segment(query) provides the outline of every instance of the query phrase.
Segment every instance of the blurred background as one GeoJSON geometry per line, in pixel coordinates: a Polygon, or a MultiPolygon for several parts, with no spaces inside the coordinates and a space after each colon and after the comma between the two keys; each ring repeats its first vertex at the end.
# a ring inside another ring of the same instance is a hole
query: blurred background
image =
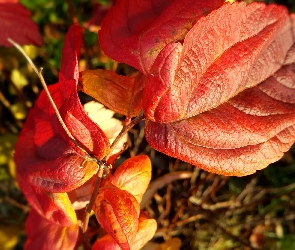
{"type": "MultiPolygon", "coordinates": [[[[138,124],[129,135],[129,148],[122,156],[120,161],[138,154],[148,154],[153,162],[152,190],[150,188],[145,208],[158,222],[158,232],[145,249],[295,249],[295,147],[291,148],[280,161],[253,175],[241,178],[220,176],[208,173],[190,165],[157,152],[148,146],[143,135],[143,124],[138,124]]],[[[0,250],[22,249],[26,238],[25,231],[25,222],[29,207],[19,188],[15,179],[15,165],[13,159],[13,149],[28,112],[33,105],[42,88],[38,78],[21,54],[14,48],[0,47],[0,250]]],[[[40,48],[32,46],[22,46],[38,68],[43,67],[43,74],[47,84],[57,83],[64,35],[72,23],[77,21],[86,28],[84,34],[84,43],[79,64],[81,70],[98,68],[114,70],[121,74],[129,74],[133,69],[111,60],[103,54],[97,42],[97,33],[101,21],[112,3],[107,0],[81,0],[77,1],[65,0],[21,0],[20,2],[32,12],[32,18],[37,24],[44,40],[44,45],[40,48]]],[[[295,0],[265,1],[263,2],[282,4],[286,6],[290,12],[295,12],[295,0]]],[[[89,222],[94,240],[100,229],[95,219],[89,222]]],[[[82,103],[92,99],[81,94],[82,103]]],[[[123,117],[116,117],[123,120],[123,117]]]]}

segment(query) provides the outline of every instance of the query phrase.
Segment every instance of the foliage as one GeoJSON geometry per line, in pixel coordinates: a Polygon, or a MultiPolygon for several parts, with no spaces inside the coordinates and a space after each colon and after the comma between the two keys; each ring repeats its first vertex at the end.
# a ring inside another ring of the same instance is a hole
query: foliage
{"type": "MultiPolygon", "coordinates": [[[[47,19],[68,27],[70,22],[74,23],[68,30],[64,39],[58,81],[48,87],[49,95],[42,91],[23,125],[16,144],[14,159],[16,164],[18,184],[32,208],[26,222],[27,239],[25,249],[73,249],[83,243],[84,249],[89,247],[88,237],[93,249],[139,249],[152,238],[157,228],[156,221],[141,210],[156,190],[168,184],[166,196],[166,212],[160,216],[165,217],[171,209],[171,184],[173,180],[191,178],[191,186],[183,202],[197,206],[202,216],[187,214],[196,221],[200,219],[213,224],[241,243],[253,247],[260,247],[264,232],[269,231],[265,225],[257,224],[248,235],[249,241],[230,233],[231,228],[240,232],[248,229],[232,225],[230,218],[236,208],[243,215],[245,208],[258,204],[258,212],[261,216],[281,214],[287,199],[294,189],[287,177],[280,179],[284,189],[279,188],[278,179],[272,177],[272,169],[259,172],[268,177],[269,189],[262,190],[263,194],[274,194],[269,204],[251,191],[259,177],[253,177],[250,183],[244,182],[242,188],[236,179],[224,176],[243,176],[255,173],[280,159],[294,142],[294,54],[295,16],[288,14],[287,9],[281,6],[258,3],[225,3],[221,0],[207,1],[143,1],[139,3],[128,0],[116,0],[100,5],[94,3],[92,19],[76,14],[79,3],[75,5],[60,3],[61,9],[71,14],[64,24],[58,16],[47,10],[47,19]],[[110,138],[86,110],[78,94],[77,88],[126,118],[118,139],[140,121],[141,141],[144,136],[149,147],[210,172],[222,175],[200,174],[198,182],[190,172],[172,173],[151,184],[146,193],[151,177],[151,163],[147,156],[134,154],[116,169],[115,162],[124,150],[112,154],[116,141],[110,146],[110,138]],[[92,209],[105,234],[91,238],[88,221],[92,209]],[[238,196],[233,203],[226,201],[219,193],[227,181],[238,196]],[[226,228],[212,219],[217,211],[225,213],[226,228]],[[212,180],[212,186],[199,197],[198,187],[204,185],[212,180]],[[98,31],[98,45],[92,32],[98,31]],[[83,38],[81,25],[88,30],[83,38]],[[130,66],[117,66],[117,61],[130,66]],[[90,53],[100,60],[88,58],[90,53]],[[212,198],[216,204],[208,202],[212,198]]],[[[1,0],[0,5],[0,20],[5,21],[1,31],[0,44],[10,46],[9,37],[19,43],[41,45],[41,38],[28,10],[15,0],[1,0]],[[16,16],[23,19],[22,25],[15,24],[16,16]]],[[[221,238],[222,244],[234,248],[238,243],[221,238]]],[[[186,208],[175,203],[178,216],[186,208]]],[[[46,31],[47,22],[36,17],[46,31]]],[[[167,229],[177,227],[175,217],[167,229]]],[[[42,83],[42,71],[35,70],[42,83]]],[[[88,2],[83,2],[85,8],[91,8],[88,2]]],[[[35,7],[28,2],[24,1],[30,9],[35,7]]],[[[277,244],[289,244],[287,240],[277,244]]],[[[47,3],[37,1],[40,6],[47,3]]]]}

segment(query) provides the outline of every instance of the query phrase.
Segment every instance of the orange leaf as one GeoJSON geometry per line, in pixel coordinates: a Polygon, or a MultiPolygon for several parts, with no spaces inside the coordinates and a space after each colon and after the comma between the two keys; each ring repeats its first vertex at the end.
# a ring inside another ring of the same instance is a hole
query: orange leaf
{"type": "MultiPolygon", "coordinates": [[[[151,240],[157,228],[157,224],[155,220],[148,217],[143,213],[140,214],[139,222],[139,226],[138,231],[135,238],[134,243],[131,247],[132,250],[136,250],[140,249],[150,240],[151,240]]],[[[95,242],[92,248],[92,250],[119,250],[121,249],[117,243],[115,241],[109,234],[107,234],[95,242]]]]}
{"type": "Polygon", "coordinates": [[[38,214],[34,209],[31,209],[28,217],[26,223],[27,240],[25,246],[25,250],[37,249],[40,250],[62,250],[66,249],[69,250],[74,249],[77,239],[79,231],[79,228],[77,224],[67,227],[56,224],[49,221],[43,217],[38,214]]]}
{"type": "Polygon", "coordinates": [[[98,239],[94,244],[93,243],[92,250],[121,250],[121,248],[111,236],[110,234],[106,234],[102,238],[98,239]]]}
{"type": "Polygon", "coordinates": [[[150,181],[151,177],[151,163],[149,158],[145,155],[140,155],[128,159],[123,162],[118,168],[113,175],[110,180],[112,184],[116,186],[122,190],[126,190],[134,196],[140,204],[142,197],[146,190],[150,181]]]}
{"type": "Polygon", "coordinates": [[[152,239],[157,229],[157,222],[149,217],[143,212],[141,212],[139,220],[139,226],[137,234],[133,244],[132,249],[133,250],[141,249],[146,243],[152,239]]]}
{"type": "Polygon", "coordinates": [[[140,110],[142,109],[141,102],[143,84],[142,81],[144,78],[141,74],[130,77],[124,76],[119,75],[114,72],[106,70],[96,69],[98,70],[87,70],[82,72],[82,80],[80,83],[80,89],[85,93],[91,96],[112,110],[118,113],[125,115],[129,117],[133,117],[139,114],[140,110]]]}
{"type": "Polygon", "coordinates": [[[133,243],[138,229],[138,221],[140,210],[139,204],[133,196],[125,190],[121,190],[114,186],[110,187],[101,188],[98,196],[95,202],[94,209],[95,214],[97,219],[100,224],[112,237],[123,250],[129,250],[133,243]]]}

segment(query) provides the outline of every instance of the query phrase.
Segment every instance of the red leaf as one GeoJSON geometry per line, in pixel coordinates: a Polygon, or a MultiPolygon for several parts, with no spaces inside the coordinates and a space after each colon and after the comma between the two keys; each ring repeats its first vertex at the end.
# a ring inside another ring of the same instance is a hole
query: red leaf
{"type": "Polygon", "coordinates": [[[147,188],[151,178],[151,164],[150,160],[147,156],[143,155],[139,155],[128,159],[123,162],[118,168],[110,179],[111,183],[122,190],[126,190],[135,197],[139,204],[141,202],[142,196],[145,192],[147,188]]]}
{"type": "Polygon", "coordinates": [[[35,210],[31,209],[28,217],[26,223],[26,231],[28,237],[24,249],[31,250],[29,249],[51,250],[51,249],[58,250],[62,250],[66,249],[69,250],[74,249],[77,240],[79,229],[77,224],[69,227],[60,226],[47,220],[38,214],[35,210]]]}
{"type": "Polygon", "coordinates": [[[92,249],[93,250],[121,250],[121,248],[111,236],[112,235],[106,234],[106,235],[99,239],[93,244],[92,249]]]}
{"type": "Polygon", "coordinates": [[[14,46],[6,40],[10,38],[19,44],[31,44],[39,46],[43,45],[42,39],[38,31],[37,25],[30,19],[31,13],[23,6],[16,1],[1,0],[0,3],[0,44],[9,47],[14,46]]]}
{"type": "Polygon", "coordinates": [[[97,219],[99,223],[111,236],[123,250],[128,249],[132,246],[134,240],[138,229],[138,222],[139,214],[140,210],[139,205],[135,198],[128,192],[124,190],[121,190],[115,186],[111,187],[101,188],[98,196],[95,202],[94,211],[97,219]]]}
{"type": "Polygon", "coordinates": [[[104,4],[93,2],[93,11],[91,19],[87,21],[84,25],[86,27],[91,31],[93,32],[97,32],[100,26],[103,19],[106,15],[108,12],[110,8],[114,3],[115,0],[110,0],[112,1],[109,1],[105,4],[104,4]]]}
{"type": "Polygon", "coordinates": [[[24,181],[20,175],[17,175],[17,179],[20,187],[26,198],[31,206],[41,215],[48,220],[61,226],[72,226],[77,224],[77,218],[75,212],[69,199],[67,193],[53,193],[47,192],[39,188],[33,186],[24,181]]]}
{"type": "Polygon", "coordinates": [[[82,79],[81,83],[80,88],[83,92],[93,97],[98,101],[112,110],[118,113],[125,115],[129,117],[133,117],[138,115],[142,109],[141,101],[142,95],[142,91],[144,84],[142,81],[146,78],[141,74],[136,74],[138,75],[128,77],[119,75],[114,72],[105,70],[98,69],[96,70],[87,70],[82,72],[82,79]]]}
{"type": "Polygon", "coordinates": [[[145,1],[118,0],[115,5],[110,11],[102,23],[102,28],[99,34],[99,40],[102,48],[106,54],[116,60],[130,65],[145,73],[149,72],[151,66],[159,52],[169,43],[182,40],[187,32],[196,21],[203,15],[223,4],[224,0],[191,0],[179,1],[175,0],[155,1],[145,1]]]}
{"type": "Polygon", "coordinates": [[[145,114],[148,120],[145,133],[148,141],[152,147],[166,154],[181,159],[211,172],[226,175],[234,175],[241,176],[253,173],[278,160],[290,147],[294,142],[295,107],[294,96],[295,78],[294,39],[294,16],[290,17],[284,7],[254,3],[247,6],[243,3],[237,3],[232,5],[227,4],[198,21],[188,33],[183,44],[170,44],[161,51],[152,68],[150,80],[146,83],[143,96],[143,103],[145,114]],[[227,37],[225,31],[229,32],[227,37]]]}
{"type": "Polygon", "coordinates": [[[294,43],[291,28],[291,20],[285,7],[272,5],[267,6],[257,3],[251,4],[246,7],[244,3],[230,5],[226,4],[218,10],[211,13],[206,17],[199,20],[187,34],[183,44],[170,44],[161,51],[151,70],[152,78],[147,82],[144,90],[143,103],[145,114],[150,120],[166,123],[190,117],[211,109],[225,102],[247,88],[257,85],[270,76],[283,65],[287,52],[294,43]],[[231,35],[223,35],[226,30],[231,35]]]}
{"type": "MultiPolygon", "coordinates": [[[[139,228],[135,238],[134,243],[131,247],[132,250],[137,250],[142,248],[153,236],[154,235],[157,228],[157,224],[155,220],[149,218],[143,213],[140,214],[139,223],[139,228]]],[[[92,250],[118,250],[122,249],[119,246],[109,234],[107,234],[95,242],[92,248],[92,250]]]]}
{"type": "Polygon", "coordinates": [[[85,150],[100,159],[106,154],[109,149],[109,144],[108,140],[101,129],[87,116],[80,102],[77,94],[78,70],[78,58],[82,40],[81,28],[77,25],[73,25],[67,34],[63,51],[63,57],[59,83],[50,86],[49,90],[62,116],[64,121],[71,133],[75,138],[83,147],[83,149],[74,144],[65,132],[58,120],[48,99],[43,90],[36,102],[34,107],[30,112],[22,130],[15,148],[15,160],[17,167],[18,174],[26,181],[32,185],[51,192],[65,192],[70,191],[86,182],[97,170],[97,165],[92,162],[84,162],[85,150]]]}

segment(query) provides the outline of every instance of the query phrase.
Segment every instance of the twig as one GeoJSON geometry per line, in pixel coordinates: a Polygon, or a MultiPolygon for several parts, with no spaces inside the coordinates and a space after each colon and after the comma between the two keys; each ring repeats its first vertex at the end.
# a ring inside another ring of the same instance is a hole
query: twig
{"type": "Polygon", "coordinates": [[[150,183],[149,187],[142,197],[142,200],[140,206],[142,210],[147,204],[147,202],[151,199],[158,189],[160,189],[166,185],[176,180],[184,179],[188,179],[191,178],[192,174],[192,172],[186,171],[176,171],[178,172],[173,172],[165,175],[161,177],[150,183]]]}
{"type": "Polygon", "coordinates": [[[91,154],[86,147],[85,149],[82,144],[74,138],[74,137],[68,129],[62,118],[56,105],[47,87],[46,83],[42,74],[42,67],[39,72],[36,67],[32,61],[23,49],[15,42],[12,39],[8,38],[7,40],[15,46],[23,55],[27,60],[32,68],[38,76],[40,80],[46,94],[59,121],[62,127],[66,133],[73,143],[81,149],[87,154],[84,156],[86,160],[96,162],[101,165],[103,164],[100,160],[95,157],[91,156],[91,154]]]}
{"type": "Polygon", "coordinates": [[[82,231],[82,235],[83,241],[84,250],[88,250],[89,249],[88,245],[89,247],[88,239],[86,234],[88,227],[89,220],[91,211],[94,204],[99,191],[99,188],[102,176],[103,176],[104,169],[104,165],[100,165],[98,171],[97,177],[94,185],[94,189],[92,193],[91,198],[85,209],[84,218],[80,226],[82,231]]]}
{"type": "Polygon", "coordinates": [[[22,48],[16,43],[12,40],[13,39],[8,38],[8,41],[14,45],[23,55],[27,60],[32,68],[38,76],[44,89],[49,100],[60,123],[64,130],[67,134],[70,139],[76,144],[76,140],[75,139],[68,129],[63,120],[55,103],[51,96],[51,95],[47,87],[46,83],[42,74],[42,67],[40,71],[38,71],[36,67],[30,58],[22,48]]]}
{"type": "Polygon", "coordinates": [[[233,234],[222,226],[217,223],[212,219],[208,218],[208,216],[204,219],[206,219],[216,227],[220,229],[226,234],[228,235],[236,241],[239,242],[245,246],[249,247],[250,249],[254,249],[248,240],[245,239],[241,237],[237,236],[233,234]]]}
{"type": "Polygon", "coordinates": [[[68,7],[71,17],[73,23],[77,23],[79,22],[77,17],[73,6],[71,1],[70,0],[66,0],[68,7]]]}
{"type": "Polygon", "coordinates": [[[90,200],[88,204],[85,209],[85,214],[83,223],[82,228],[84,234],[87,231],[90,214],[96,198],[98,193],[101,180],[102,176],[103,176],[104,168],[103,166],[100,166],[98,172],[96,180],[94,185],[94,189],[90,200]]]}
{"type": "MultiPolygon", "coordinates": [[[[22,204],[13,199],[9,198],[11,197],[6,196],[3,200],[5,202],[9,203],[14,206],[23,210],[23,211],[28,212],[30,209],[30,207],[22,204]]],[[[0,200],[1,203],[3,201],[1,200],[0,200]]]]}
{"type": "Polygon", "coordinates": [[[110,151],[108,153],[103,159],[103,161],[106,161],[108,157],[109,157],[116,146],[126,133],[134,126],[141,121],[144,117],[144,113],[142,111],[140,114],[127,125],[123,127],[119,134],[113,142],[110,147],[110,151]]]}
{"type": "Polygon", "coordinates": [[[108,158],[115,147],[118,143],[121,138],[135,125],[140,121],[142,120],[144,116],[142,111],[141,113],[126,126],[124,126],[119,134],[116,138],[115,140],[110,147],[110,151],[108,153],[100,163],[100,161],[98,162],[99,166],[97,177],[95,182],[93,191],[89,202],[85,210],[84,219],[82,223],[83,243],[85,245],[88,243],[84,241],[87,241],[86,232],[88,228],[88,225],[90,214],[96,199],[99,192],[99,188],[101,180],[104,176],[104,172],[105,168],[108,168],[108,166],[105,166],[103,162],[105,162],[107,158],[108,158]]]}

